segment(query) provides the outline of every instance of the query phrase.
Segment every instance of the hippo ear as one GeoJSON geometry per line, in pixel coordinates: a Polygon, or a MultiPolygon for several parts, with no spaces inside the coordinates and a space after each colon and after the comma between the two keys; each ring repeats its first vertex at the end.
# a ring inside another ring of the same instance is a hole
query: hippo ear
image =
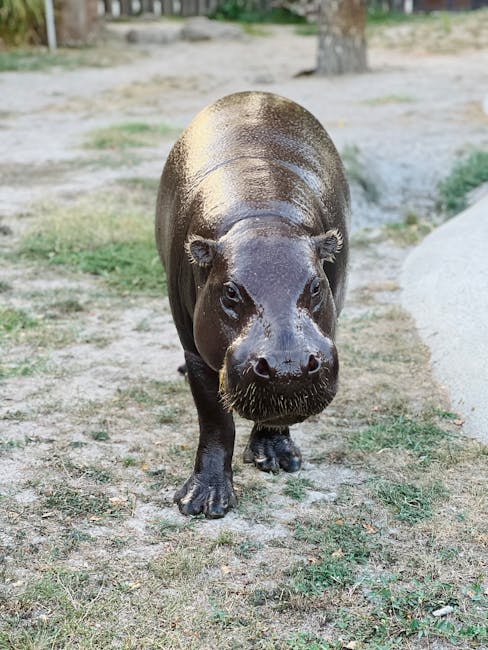
{"type": "Polygon", "coordinates": [[[334,262],[336,254],[340,252],[343,246],[343,235],[336,229],[332,229],[321,235],[312,238],[313,239],[319,258],[323,261],[334,262]]]}
{"type": "Polygon", "coordinates": [[[201,267],[208,267],[211,265],[219,246],[217,241],[203,238],[197,235],[193,235],[185,242],[185,249],[192,264],[196,264],[201,267]]]}

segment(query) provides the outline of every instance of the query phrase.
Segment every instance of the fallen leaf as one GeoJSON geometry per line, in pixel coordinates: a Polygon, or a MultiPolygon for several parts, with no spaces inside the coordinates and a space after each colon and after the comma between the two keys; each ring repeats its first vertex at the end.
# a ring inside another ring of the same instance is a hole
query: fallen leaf
{"type": "Polygon", "coordinates": [[[110,504],[116,506],[124,505],[126,502],[126,500],[120,497],[110,497],[109,500],[110,504]]]}
{"type": "Polygon", "coordinates": [[[371,524],[363,523],[363,527],[365,530],[367,534],[374,534],[378,532],[371,524]]]}

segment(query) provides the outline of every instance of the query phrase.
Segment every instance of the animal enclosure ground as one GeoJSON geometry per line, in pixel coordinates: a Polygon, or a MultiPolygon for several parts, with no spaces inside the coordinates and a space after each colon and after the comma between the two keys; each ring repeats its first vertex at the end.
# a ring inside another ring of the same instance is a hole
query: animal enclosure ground
{"type": "MultiPolygon", "coordinates": [[[[290,79],[293,66],[306,68],[311,42],[285,28],[251,40],[255,53],[245,64],[238,58],[246,44],[227,45],[234,75],[214,65],[218,53],[214,43],[187,46],[199,59],[189,71],[178,43],[137,57],[137,64],[113,68],[110,79],[85,68],[67,73],[61,96],[57,77],[41,72],[15,81],[19,89],[2,121],[11,156],[1,164],[9,171],[9,191],[5,193],[0,236],[0,544],[0,648],[148,648],[293,650],[488,647],[486,554],[488,545],[487,448],[462,436],[462,423],[431,376],[428,353],[400,304],[398,277],[408,246],[431,225],[436,193],[423,176],[440,177],[439,163],[424,160],[426,148],[434,148],[445,163],[483,138],[475,137],[485,119],[473,109],[475,81],[461,80],[455,98],[448,85],[471,62],[473,80],[482,81],[482,54],[460,53],[444,77],[439,57],[418,57],[417,65],[426,79],[415,86],[413,67],[371,72],[367,94],[367,82],[290,79]],[[151,236],[158,173],[177,129],[206,101],[246,84],[252,85],[263,60],[269,60],[269,89],[319,107],[329,98],[329,123],[340,146],[358,146],[359,154],[352,154],[360,226],[367,224],[369,211],[398,223],[371,233],[355,228],[348,302],[338,328],[342,387],[326,412],[293,429],[304,456],[304,467],[297,475],[266,475],[240,461],[251,424],[238,419],[234,465],[238,508],[220,521],[183,518],[172,503],[173,493],[190,474],[196,443],[196,418],[187,383],[175,372],[182,359],[164,293],[164,281],[151,236]],[[393,163],[406,145],[405,123],[421,141],[405,167],[393,163]],[[379,194],[375,199],[360,183],[371,159],[379,194]],[[456,133],[447,133],[423,113],[441,109],[456,133]],[[21,84],[43,87],[35,106],[15,105],[29,90],[21,84]],[[379,124],[388,123],[386,150],[376,154],[379,124]],[[391,189],[384,174],[390,162],[396,179],[391,189]],[[287,56],[290,39],[297,50],[295,64],[287,56]],[[161,60],[162,52],[172,53],[171,71],[161,60]],[[126,127],[143,122],[153,125],[151,130],[126,127]],[[414,187],[421,200],[406,199],[414,187]],[[55,140],[50,150],[38,145],[55,140]]],[[[382,52],[373,53],[373,61],[386,61],[382,52]]]]}

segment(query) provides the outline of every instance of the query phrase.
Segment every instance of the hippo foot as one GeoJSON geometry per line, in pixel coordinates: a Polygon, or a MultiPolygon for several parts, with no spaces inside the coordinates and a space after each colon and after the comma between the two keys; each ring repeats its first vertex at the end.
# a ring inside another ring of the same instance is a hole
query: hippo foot
{"type": "Polygon", "coordinates": [[[221,479],[215,480],[209,479],[201,474],[193,473],[183,486],[174,494],[174,500],[178,505],[180,512],[185,515],[197,515],[202,513],[208,518],[219,518],[224,517],[228,510],[236,506],[237,502],[230,477],[225,475],[221,479]]]}
{"type": "Polygon", "coordinates": [[[255,466],[262,471],[275,473],[279,472],[280,467],[288,472],[295,472],[299,470],[301,466],[302,459],[300,450],[295,444],[290,436],[288,431],[275,431],[272,429],[267,429],[257,430],[254,428],[244,452],[243,459],[245,463],[254,463],[255,466]]]}

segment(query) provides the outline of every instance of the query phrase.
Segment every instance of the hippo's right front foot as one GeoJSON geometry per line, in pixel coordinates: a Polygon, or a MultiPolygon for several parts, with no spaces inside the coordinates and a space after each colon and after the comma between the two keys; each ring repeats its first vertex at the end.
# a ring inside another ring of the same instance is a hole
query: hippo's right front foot
{"type": "Polygon", "coordinates": [[[300,469],[302,460],[301,452],[290,436],[288,428],[282,430],[263,428],[259,428],[255,426],[252,431],[250,438],[244,452],[243,459],[245,463],[254,463],[255,466],[262,471],[275,473],[279,472],[280,468],[288,472],[295,472],[300,469]]]}
{"type": "Polygon", "coordinates": [[[202,474],[193,473],[183,486],[174,494],[174,500],[178,505],[180,512],[185,515],[197,515],[202,513],[208,518],[222,518],[232,508],[236,506],[237,502],[232,483],[232,478],[224,474],[221,478],[208,478],[202,474]]]}

